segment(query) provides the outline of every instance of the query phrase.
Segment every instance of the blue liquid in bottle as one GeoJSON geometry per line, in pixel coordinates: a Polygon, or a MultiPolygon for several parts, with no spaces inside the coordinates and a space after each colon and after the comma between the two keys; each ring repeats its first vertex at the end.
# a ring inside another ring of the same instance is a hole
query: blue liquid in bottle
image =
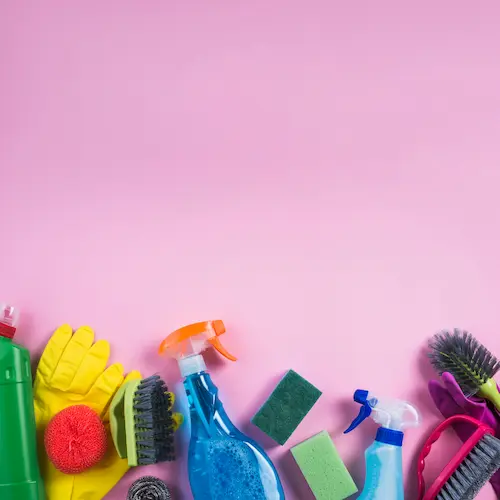
{"type": "Polygon", "coordinates": [[[368,391],[357,389],[354,394],[354,401],[361,405],[360,411],[345,433],[351,432],[365,420],[369,417],[380,425],[374,443],[365,451],[366,475],[364,488],[358,500],[404,500],[404,494],[402,458],[402,447],[404,436],[403,430],[409,427],[417,427],[420,423],[420,415],[417,409],[408,402],[400,400],[382,399],[368,391]]]}
{"type": "Polygon", "coordinates": [[[396,500],[404,500],[403,476],[402,463],[402,447],[393,444],[376,441],[366,450],[365,456],[366,468],[366,476],[364,489],[357,500],[383,500],[387,499],[396,500]]]}
{"type": "Polygon", "coordinates": [[[218,391],[207,372],[204,371],[186,376],[184,384],[189,403],[191,422],[191,437],[188,462],[190,484],[195,500],[281,500],[285,497],[276,469],[264,451],[258,444],[238,430],[229,419],[217,395],[218,391]]]}

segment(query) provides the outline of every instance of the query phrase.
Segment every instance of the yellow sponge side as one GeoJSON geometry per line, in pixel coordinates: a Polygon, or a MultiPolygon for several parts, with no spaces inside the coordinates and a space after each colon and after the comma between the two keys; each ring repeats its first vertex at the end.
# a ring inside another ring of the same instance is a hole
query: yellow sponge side
{"type": "Polygon", "coordinates": [[[358,491],[356,486],[346,467],[340,457],[329,435],[325,430],[297,445],[291,449],[293,456],[304,476],[317,500],[343,500],[354,494],[358,491]]]}

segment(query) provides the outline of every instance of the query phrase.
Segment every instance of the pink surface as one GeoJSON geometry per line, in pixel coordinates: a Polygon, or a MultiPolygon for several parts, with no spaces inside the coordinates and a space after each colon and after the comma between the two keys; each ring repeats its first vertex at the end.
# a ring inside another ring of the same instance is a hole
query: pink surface
{"type": "MultiPolygon", "coordinates": [[[[421,442],[439,419],[425,388],[432,373],[421,350],[430,334],[443,327],[468,327],[495,352],[500,353],[498,302],[500,277],[499,194],[500,184],[500,49],[499,2],[429,1],[403,7],[401,2],[367,2],[362,6],[339,1],[89,2],[74,4],[49,0],[0,3],[0,147],[2,232],[1,297],[19,306],[24,314],[18,338],[38,355],[54,328],[61,323],[88,324],[112,343],[113,359],[149,374],[157,369],[173,387],[180,378],[174,362],[158,359],[155,349],[166,334],[185,323],[221,316],[228,326],[227,347],[241,357],[237,364],[211,362],[214,378],[233,421],[265,445],[278,466],[290,500],[312,498],[287,449],[324,428],[330,432],[359,486],[364,476],[363,452],[376,430],[370,423],[349,437],[341,434],[358,410],[349,398],[358,386],[415,402],[423,410],[424,426],[408,432],[404,451],[409,500],[415,497],[415,458],[421,442]],[[285,370],[293,368],[325,393],[284,448],[273,445],[247,423],[285,370]]],[[[176,499],[189,499],[183,451],[179,463],[130,472],[107,499],[123,499],[132,480],[145,473],[158,474],[175,487],[176,499]]],[[[432,460],[445,460],[451,451],[441,447],[432,460]]],[[[488,486],[479,498],[494,498],[488,486]]]]}

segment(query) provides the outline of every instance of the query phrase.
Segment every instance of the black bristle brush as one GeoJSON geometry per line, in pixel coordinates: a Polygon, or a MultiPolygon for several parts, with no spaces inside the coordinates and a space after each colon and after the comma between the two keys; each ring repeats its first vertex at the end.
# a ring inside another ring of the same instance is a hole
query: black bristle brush
{"type": "Polygon", "coordinates": [[[137,453],[137,465],[147,465],[165,461],[171,461],[175,459],[174,444],[174,422],[171,409],[173,402],[167,387],[164,382],[157,374],[140,381],[133,396],[134,421],[135,433],[135,442],[137,453]]]}
{"type": "Polygon", "coordinates": [[[122,385],[113,399],[110,408],[110,426],[114,444],[120,457],[128,459],[129,466],[148,465],[175,459],[174,438],[174,430],[181,424],[180,416],[172,414],[173,395],[169,392],[164,382],[157,374],[142,380],[131,380],[122,385]]]}
{"type": "Polygon", "coordinates": [[[500,396],[496,383],[493,378],[500,368],[500,363],[497,358],[470,333],[455,328],[453,332],[443,331],[435,335],[429,343],[431,351],[429,355],[432,364],[439,373],[449,372],[453,375],[467,398],[474,395],[488,399],[500,410],[500,396]]]}

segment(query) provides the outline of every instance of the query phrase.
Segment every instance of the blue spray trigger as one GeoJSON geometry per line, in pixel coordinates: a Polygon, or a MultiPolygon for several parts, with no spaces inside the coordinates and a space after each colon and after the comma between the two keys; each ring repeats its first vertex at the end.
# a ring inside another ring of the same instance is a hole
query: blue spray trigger
{"type": "Polygon", "coordinates": [[[370,416],[372,412],[372,408],[368,402],[368,391],[359,389],[354,392],[354,401],[362,405],[360,411],[358,415],[354,420],[349,427],[344,433],[345,434],[349,433],[362,423],[364,420],[370,416]]]}

